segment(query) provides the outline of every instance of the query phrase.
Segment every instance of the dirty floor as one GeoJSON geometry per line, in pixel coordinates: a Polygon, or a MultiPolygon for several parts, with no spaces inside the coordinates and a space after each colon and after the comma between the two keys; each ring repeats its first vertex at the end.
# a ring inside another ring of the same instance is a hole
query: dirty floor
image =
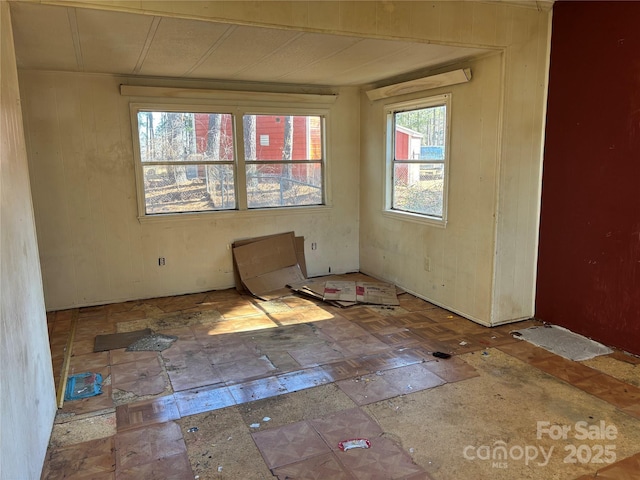
{"type": "Polygon", "coordinates": [[[52,355],[57,382],[63,369],[66,346],[75,325],[68,374],[91,372],[104,376],[102,395],[66,402],[57,414],[42,476],[46,479],[360,479],[464,480],[469,479],[640,479],[640,359],[620,352],[582,362],[569,361],[511,336],[509,331],[537,324],[530,321],[488,329],[406,293],[399,295],[400,307],[353,306],[344,310],[294,295],[267,302],[228,290],[53,312],[48,315],[52,355]],[[127,352],[123,349],[93,353],[95,335],[130,332],[146,328],[179,338],[164,352],[127,352]],[[450,359],[435,358],[433,352],[449,352],[450,359]],[[340,449],[353,439],[358,448],[340,449]]]}

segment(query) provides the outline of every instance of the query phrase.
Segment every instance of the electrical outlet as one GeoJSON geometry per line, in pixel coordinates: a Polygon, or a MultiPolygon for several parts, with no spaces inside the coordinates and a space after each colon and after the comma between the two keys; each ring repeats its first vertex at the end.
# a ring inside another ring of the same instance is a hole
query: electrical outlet
{"type": "Polygon", "coordinates": [[[158,265],[160,266],[164,266],[166,265],[166,261],[165,257],[159,257],[158,260],[158,265]]]}
{"type": "Polygon", "coordinates": [[[311,245],[311,250],[316,250],[317,248],[317,244],[316,242],[312,242],[311,245]]]}

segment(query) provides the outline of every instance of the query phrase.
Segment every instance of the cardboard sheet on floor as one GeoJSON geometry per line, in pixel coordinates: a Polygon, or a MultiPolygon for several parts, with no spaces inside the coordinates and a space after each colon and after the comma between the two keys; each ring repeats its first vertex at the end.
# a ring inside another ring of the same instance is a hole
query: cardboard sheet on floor
{"type": "Polygon", "coordinates": [[[562,327],[554,325],[546,325],[532,327],[511,332],[521,339],[568,359],[576,361],[581,361],[590,359],[600,355],[610,354],[614,351],[604,345],[562,327]]]}
{"type": "Polygon", "coordinates": [[[114,334],[98,335],[95,338],[93,351],[98,352],[118,349],[127,347],[141,338],[152,333],[151,329],[145,329],[128,332],[118,333],[114,334]]]}
{"type": "Polygon", "coordinates": [[[301,295],[318,300],[323,301],[333,306],[344,308],[351,306],[356,305],[357,301],[341,301],[325,300],[324,296],[325,282],[334,280],[337,281],[342,278],[338,276],[328,276],[317,279],[309,279],[299,283],[293,284],[289,284],[289,288],[295,292],[301,295]]]}
{"type": "Polygon", "coordinates": [[[248,291],[260,299],[269,300],[285,296],[291,293],[287,285],[304,281],[305,277],[298,262],[295,245],[295,236],[293,232],[276,235],[244,245],[233,247],[233,254],[241,281],[248,291]]]}
{"type": "Polygon", "coordinates": [[[361,303],[384,305],[398,306],[399,302],[397,295],[396,287],[392,284],[380,282],[356,282],[356,300],[361,303]]]}
{"type": "Polygon", "coordinates": [[[395,285],[384,282],[345,281],[343,276],[330,276],[317,279],[309,280],[296,284],[290,284],[289,287],[296,292],[341,307],[347,307],[361,303],[380,305],[399,306],[398,294],[398,290],[395,285]]]}
{"type": "Polygon", "coordinates": [[[326,281],[324,286],[323,297],[324,300],[342,301],[351,302],[356,302],[356,282],[348,281],[326,281]]]}
{"type": "MultiPolygon", "coordinates": [[[[307,276],[306,264],[304,250],[304,236],[295,236],[294,232],[287,232],[283,235],[294,235],[294,243],[297,261],[303,276],[306,280],[307,276]]],[[[233,248],[244,246],[253,243],[273,238],[284,234],[273,234],[275,235],[270,235],[239,240],[236,240],[232,245],[233,248]]],[[[244,293],[248,291],[243,283],[239,273],[235,256],[233,254],[233,268],[236,290],[241,293],[244,293]]]]}

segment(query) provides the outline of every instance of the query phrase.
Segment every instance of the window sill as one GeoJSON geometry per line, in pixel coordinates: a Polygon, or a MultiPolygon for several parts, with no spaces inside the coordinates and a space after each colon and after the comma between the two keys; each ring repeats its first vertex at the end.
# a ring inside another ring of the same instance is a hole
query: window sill
{"type": "Polygon", "coordinates": [[[224,210],[203,212],[159,214],[145,215],[138,216],[138,220],[141,224],[152,223],[199,222],[204,222],[213,220],[238,219],[246,219],[258,217],[271,216],[308,215],[316,213],[326,213],[333,208],[329,205],[315,205],[313,206],[287,207],[280,207],[256,209],[244,210],[224,210]]]}
{"type": "Polygon", "coordinates": [[[383,216],[397,220],[420,224],[422,225],[440,228],[446,228],[446,219],[440,219],[424,215],[398,211],[396,210],[383,210],[383,216]]]}

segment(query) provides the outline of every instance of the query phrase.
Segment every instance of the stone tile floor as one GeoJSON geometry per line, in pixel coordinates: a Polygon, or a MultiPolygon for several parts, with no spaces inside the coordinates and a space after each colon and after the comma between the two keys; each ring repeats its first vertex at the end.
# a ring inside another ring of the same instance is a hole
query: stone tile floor
{"type": "MultiPolygon", "coordinates": [[[[473,467],[473,478],[516,478],[513,472],[485,462],[471,462],[462,454],[464,445],[451,443],[456,453],[446,461],[426,456],[405,445],[420,430],[421,414],[404,418],[410,426],[395,433],[374,418],[379,408],[399,409],[402,404],[409,416],[411,402],[426,402],[415,412],[422,412],[457,394],[464,399],[451,407],[468,411],[492,404],[515,385],[539,381],[542,389],[568,389],[576,394],[576,403],[591,402],[586,418],[595,417],[598,408],[637,427],[640,423],[640,387],[628,378],[638,374],[638,358],[616,352],[610,360],[627,365],[626,377],[617,378],[614,372],[567,360],[510,336],[511,330],[537,324],[534,320],[488,329],[406,293],[399,296],[400,307],[355,306],[343,310],[294,295],[266,302],[226,290],[53,312],[48,315],[52,357],[57,381],[60,377],[66,344],[74,318],[77,322],[69,373],[100,372],[105,380],[103,395],[65,403],[56,420],[42,478],[111,479],[275,478],[362,479],[472,479],[463,472],[473,467]],[[164,352],[127,352],[123,349],[93,353],[93,341],[98,334],[134,331],[143,328],[179,337],[176,342],[164,352]],[[340,452],[336,442],[362,436],[371,440],[371,448],[340,452]],[[478,398],[477,391],[495,382],[494,398],[478,398]],[[254,414],[267,406],[281,415],[256,418],[254,414]],[[435,350],[450,353],[452,358],[444,360],[431,355],[435,350]],[[513,374],[519,368],[527,378],[513,374]]],[[[595,478],[640,479],[640,447],[620,449],[630,453],[612,463],[580,462],[578,466],[564,465],[561,477],[546,469],[519,478],[595,478]]],[[[554,411],[556,398],[547,398],[541,410],[565,414],[567,409],[554,411]]],[[[535,423],[525,438],[532,442],[536,439],[535,423]]],[[[538,403],[508,408],[541,408],[538,403]]],[[[497,440],[477,431],[486,443],[497,440]]],[[[432,442],[433,432],[423,443],[432,442]]],[[[574,421],[574,414],[562,418],[574,421]]]]}

